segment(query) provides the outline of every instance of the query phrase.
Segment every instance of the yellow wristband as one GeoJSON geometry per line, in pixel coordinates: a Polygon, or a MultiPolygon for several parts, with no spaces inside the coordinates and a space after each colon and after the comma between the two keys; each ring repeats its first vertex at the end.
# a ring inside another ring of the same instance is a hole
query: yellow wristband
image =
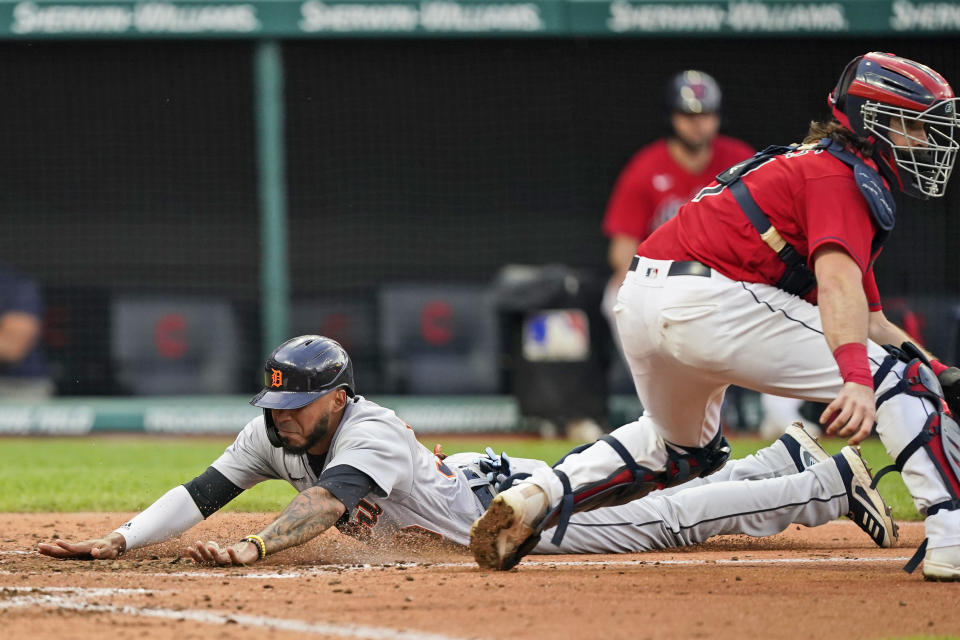
{"type": "Polygon", "coordinates": [[[260,536],[256,535],[249,535],[240,540],[243,542],[249,542],[254,543],[258,550],[258,559],[263,560],[266,555],[266,551],[265,544],[263,540],[260,536]]]}

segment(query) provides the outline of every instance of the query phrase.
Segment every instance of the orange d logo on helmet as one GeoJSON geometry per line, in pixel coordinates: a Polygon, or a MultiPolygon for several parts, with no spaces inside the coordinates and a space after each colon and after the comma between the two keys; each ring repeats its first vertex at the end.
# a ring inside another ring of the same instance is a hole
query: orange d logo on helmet
{"type": "Polygon", "coordinates": [[[283,387],[282,373],[279,369],[271,369],[272,373],[270,387],[283,387]]]}

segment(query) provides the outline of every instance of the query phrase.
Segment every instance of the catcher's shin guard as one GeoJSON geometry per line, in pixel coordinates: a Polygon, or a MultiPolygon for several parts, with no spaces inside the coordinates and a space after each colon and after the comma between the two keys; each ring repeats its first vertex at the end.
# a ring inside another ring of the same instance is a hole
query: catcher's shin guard
{"type": "MultiPolygon", "coordinates": [[[[927,453],[947,490],[949,498],[939,503],[928,506],[924,515],[929,516],[939,511],[960,509],[960,428],[946,404],[940,384],[929,363],[920,350],[913,343],[905,342],[900,349],[884,344],[885,349],[890,353],[873,376],[875,389],[879,386],[898,360],[907,363],[902,376],[898,383],[877,397],[877,408],[900,393],[928,400],[934,409],[928,416],[921,430],[902,450],[896,457],[894,464],[879,470],[873,481],[873,488],[885,474],[894,471],[902,471],[907,461],[921,449],[927,453]]],[[[904,569],[909,573],[913,572],[923,558],[928,542],[926,538],[904,569]]]]}
{"type": "Polygon", "coordinates": [[[614,449],[624,462],[624,466],[618,469],[604,480],[572,490],[569,480],[562,471],[554,470],[564,489],[564,495],[559,506],[548,512],[537,529],[538,533],[549,527],[557,526],[551,541],[555,546],[561,543],[572,514],[597,508],[627,503],[640,498],[656,490],[681,484],[693,478],[708,475],[722,468],[730,456],[730,446],[719,431],[706,447],[683,447],[667,443],[668,460],[665,470],[656,472],[637,464],[622,443],[611,435],[605,435],[600,439],[614,449]]]}

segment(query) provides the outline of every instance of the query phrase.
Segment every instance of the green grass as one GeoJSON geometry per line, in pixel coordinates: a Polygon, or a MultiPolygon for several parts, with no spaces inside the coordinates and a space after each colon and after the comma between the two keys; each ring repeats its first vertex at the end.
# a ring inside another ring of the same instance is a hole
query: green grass
{"type": "MultiPolygon", "coordinates": [[[[0,486],[5,487],[0,502],[0,511],[27,512],[131,511],[142,510],[170,488],[189,480],[204,470],[229,445],[230,439],[200,438],[114,437],[105,436],[78,438],[7,438],[0,440],[0,486]]],[[[235,510],[254,511],[273,511],[282,509],[295,494],[295,490],[283,482],[266,482],[245,493],[227,508],[235,510]]]]}
{"type": "MultiPolygon", "coordinates": [[[[170,488],[189,480],[204,470],[229,445],[230,439],[190,437],[184,438],[95,436],[82,438],[0,438],[0,512],[139,511],[170,488]]],[[[420,440],[430,448],[437,442],[442,443],[444,452],[480,451],[487,445],[516,457],[540,458],[552,463],[566,453],[575,443],[560,441],[526,440],[513,437],[480,440],[423,436],[420,440]]],[[[291,500],[296,491],[282,481],[269,481],[245,492],[225,509],[239,511],[279,511],[291,500]]],[[[919,519],[918,515],[898,474],[892,474],[883,479],[881,489],[898,520],[919,519]]],[[[863,445],[864,457],[875,470],[890,463],[879,440],[872,439],[863,445]]],[[[732,440],[734,458],[752,453],[767,443],[755,439],[732,440]]],[[[822,443],[830,453],[838,452],[845,442],[827,439],[822,443]]]]}
{"type": "Polygon", "coordinates": [[[952,635],[947,636],[943,635],[930,636],[928,635],[916,635],[914,636],[899,637],[887,639],[890,640],[960,640],[960,636],[952,635]]]}

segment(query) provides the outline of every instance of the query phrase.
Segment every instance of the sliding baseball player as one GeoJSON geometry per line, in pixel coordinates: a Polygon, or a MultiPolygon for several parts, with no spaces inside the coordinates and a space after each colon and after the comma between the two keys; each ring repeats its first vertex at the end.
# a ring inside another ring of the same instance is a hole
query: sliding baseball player
{"type": "MultiPolygon", "coordinates": [[[[181,535],[249,488],[267,479],[282,479],[300,491],[282,513],[262,531],[241,536],[233,545],[198,541],[185,552],[200,564],[252,564],[275,552],[304,543],[331,527],[362,540],[389,544],[398,535],[467,545],[471,523],[483,513],[502,487],[549,466],[542,461],[472,453],[439,456],[419,443],[410,427],[388,409],[357,395],[350,358],[339,344],[321,336],[302,336],[283,343],[266,361],[264,389],[251,401],[265,412],[247,424],[230,447],[200,476],[167,492],[143,512],[101,538],[79,542],[58,541],[38,544],[38,552],[52,557],[107,559],[181,535]]],[[[760,536],[775,534],[793,523],[815,526],[849,513],[879,546],[891,546],[897,534],[881,495],[870,486],[871,477],[858,453],[850,447],[831,457],[799,427],[793,427],[775,444],[679,491],[661,491],[635,503],[578,515],[572,519],[562,545],[541,542],[535,553],[616,553],[669,548],[701,542],[714,535],[738,533],[760,536]]]]}

